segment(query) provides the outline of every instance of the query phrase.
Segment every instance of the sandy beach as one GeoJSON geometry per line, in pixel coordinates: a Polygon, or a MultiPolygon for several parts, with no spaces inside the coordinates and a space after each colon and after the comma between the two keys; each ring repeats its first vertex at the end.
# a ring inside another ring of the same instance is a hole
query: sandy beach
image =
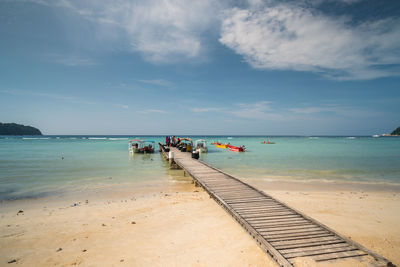
{"type": "MultiPolygon", "coordinates": [[[[52,197],[41,199],[21,200],[2,203],[0,231],[0,265],[43,266],[175,266],[276,266],[274,262],[263,252],[243,229],[199,187],[195,187],[189,180],[168,186],[138,187],[123,186],[111,191],[107,189],[95,190],[85,197],[72,195],[59,198],[52,197]]],[[[399,225],[400,192],[366,190],[360,191],[338,188],[329,190],[319,187],[303,185],[275,184],[260,183],[257,186],[273,196],[391,260],[395,264],[400,265],[400,229],[399,225]]],[[[301,260],[298,266],[313,266],[317,264],[301,260]]],[[[354,266],[355,262],[350,261],[349,266],[354,266]]]]}

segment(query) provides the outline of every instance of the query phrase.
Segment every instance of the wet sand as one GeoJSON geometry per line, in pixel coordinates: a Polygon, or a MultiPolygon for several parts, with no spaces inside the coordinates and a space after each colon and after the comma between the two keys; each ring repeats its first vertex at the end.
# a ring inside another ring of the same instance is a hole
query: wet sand
{"type": "MultiPolygon", "coordinates": [[[[274,262],[264,253],[241,227],[202,190],[188,181],[167,186],[143,187],[139,188],[126,186],[112,190],[104,189],[89,193],[85,196],[81,194],[69,196],[2,202],[0,212],[0,265],[37,266],[169,266],[276,266],[274,262]]],[[[301,186],[291,183],[286,184],[252,183],[275,197],[391,260],[400,266],[400,193],[391,191],[361,190],[346,187],[333,189],[324,187],[301,186]]],[[[314,266],[314,263],[299,259],[298,266],[314,266]]],[[[355,266],[355,262],[351,260],[347,266],[355,266]]]]}

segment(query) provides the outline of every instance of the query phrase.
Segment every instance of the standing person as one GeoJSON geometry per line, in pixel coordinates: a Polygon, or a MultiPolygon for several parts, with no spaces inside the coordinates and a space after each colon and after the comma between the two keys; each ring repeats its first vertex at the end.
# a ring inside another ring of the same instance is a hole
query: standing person
{"type": "Polygon", "coordinates": [[[172,146],[175,146],[175,141],[176,143],[175,137],[176,136],[172,136],[172,146]]]}
{"type": "Polygon", "coordinates": [[[165,143],[168,147],[168,136],[167,135],[165,139],[165,143]]]}

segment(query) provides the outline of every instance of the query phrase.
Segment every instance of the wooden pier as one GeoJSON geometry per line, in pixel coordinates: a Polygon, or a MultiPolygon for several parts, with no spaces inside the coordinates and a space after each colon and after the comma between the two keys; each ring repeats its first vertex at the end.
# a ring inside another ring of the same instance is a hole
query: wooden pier
{"type": "Polygon", "coordinates": [[[224,172],[199,160],[193,159],[190,153],[180,151],[172,146],[170,150],[173,154],[173,158],[169,158],[169,152],[166,152],[164,146],[160,143],[160,151],[166,159],[170,160],[170,166],[181,168],[193,178],[195,183],[203,187],[206,192],[220,205],[256,240],[257,244],[281,266],[292,266],[296,257],[309,257],[318,262],[355,258],[361,261],[366,261],[373,266],[393,266],[391,262],[369,250],[357,243],[343,236],[326,226],[259,190],[224,172]]]}

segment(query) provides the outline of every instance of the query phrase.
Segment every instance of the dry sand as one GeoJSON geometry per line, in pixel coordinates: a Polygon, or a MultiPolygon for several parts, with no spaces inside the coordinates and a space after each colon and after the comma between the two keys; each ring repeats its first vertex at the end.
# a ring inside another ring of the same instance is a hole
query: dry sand
{"type": "MultiPolygon", "coordinates": [[[[5,202],[1,203],[0,216],[0,266],[20,265],[25,266],[68,266],[72,265],[93,266],[276,266],[274,262],[265,254],[239,225],[203,191],[188,182],[164,187],[153,187],[141,190],[127,186],[120,190],[98,191],[85,197],[76,196],[5,202]],[[16,262],[7,264],[15,258],[16,262]]],[[[268,193],[391,260],[400,266],[400,194],[396,192],[359,191],[339,189],[329,190],[283,185],[256,184],[268,193]]],[[[299,266],[314,266],[314,263],[299,259],[299,266]]],[[[348,266],[356,266],[356,261],[349,261],[348,266]]]]}

